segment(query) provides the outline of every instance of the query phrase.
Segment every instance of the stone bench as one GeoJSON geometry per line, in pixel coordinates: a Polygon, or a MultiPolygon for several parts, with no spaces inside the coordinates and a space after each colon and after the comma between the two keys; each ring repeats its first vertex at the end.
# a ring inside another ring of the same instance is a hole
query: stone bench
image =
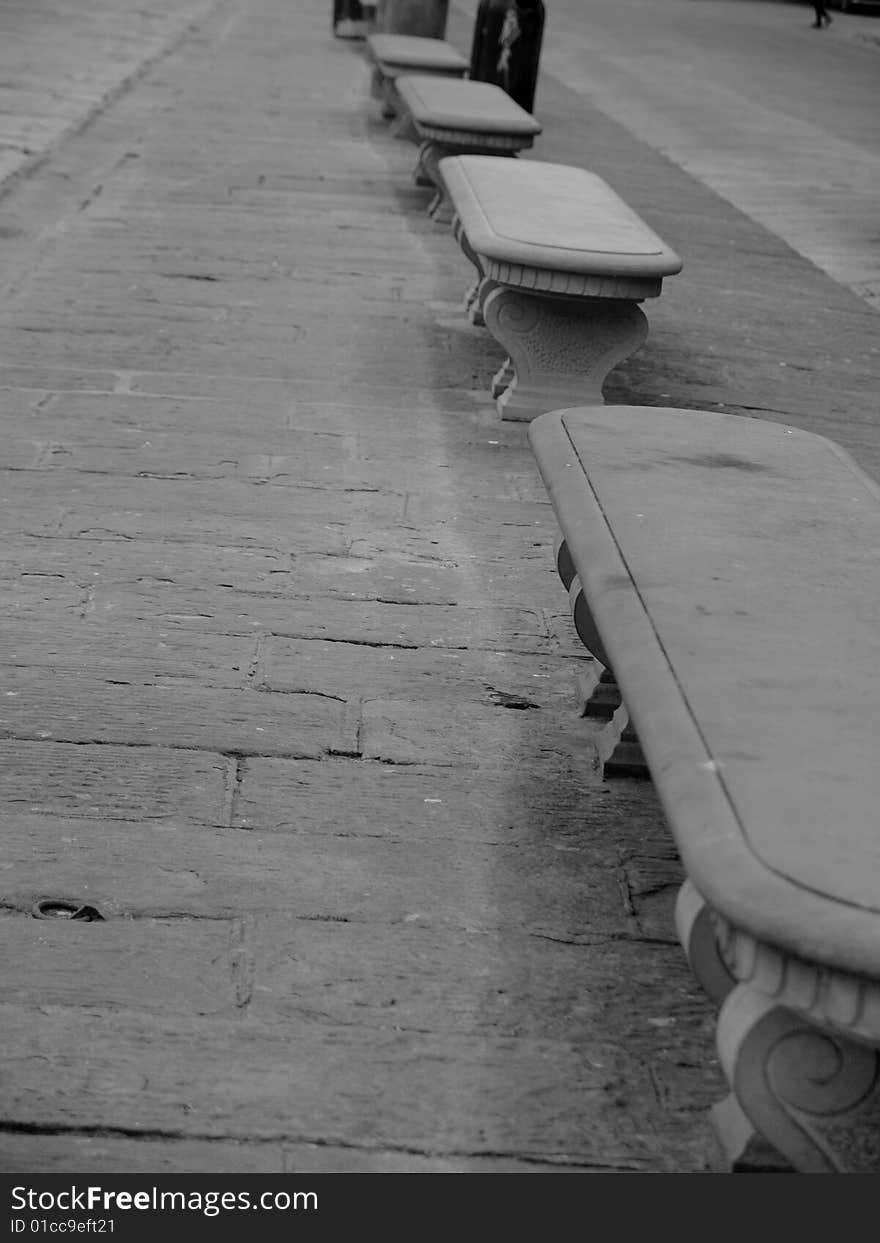
{"type": "Polygon", "coordinates": [[[638,349],[647,336],[648,323],[638,304],[661,293],[663,278],[681,271],[681,260],[601,178],[585,170],[567,165],[464,154],[440,160],[439,170],[456,214],[453,231],[479,278],[468,296],[469,304],[479,306],[479,317],[510,356],[493,389],[502,419],[529,421],[544,411],[602,400],[601,387],[610,369],[638,349]]]}
{"type": "Polygon", "coordinates": [[[371,81],[371,95],[383,102],[383,116],[390,117],[396,116],[401,111],[395,85],[397,77],[406,74],[437,75],[461,79],[465,77],[469,69],[469,62],[458,50],[445,40],[419,36],[375,33],[366,38],[367,55],[373,66],[371,81]]]}
{"type": "Polygon", "coordinates": [[[718,1050],[731,1095],[713,1110],[713,1123],[729,1159],[740,1162],[747,1146],[774,1154],[769,1166],[811,1172],[880,1170],[880,746],[880,490],[835,443],[803,431],[734,415],[655,408],[595,407],[548,412],[530,426],[529,437],[563,535],[558,561],[583,642],[614,674],[637,733],[686,874],[676,913],[679,935],[698,978],[719,1005],[718,1050]]]}
{"type": "Polygon", "coordinates": [[[460,80],[438,75],[403,75],[396,78],[395,86],[400,105],[409,119],[420,143],[416,180],[421,184],[424,176],[435,187],[436,192],[428,212],[437,223],[449,223],[454,214],[438,169],[439,160],[448,156],[466,154],[484,154],[509,157],[530,146],[542,128],[532,115],[523,109],[499,86],[482,81],[460,80]]]}

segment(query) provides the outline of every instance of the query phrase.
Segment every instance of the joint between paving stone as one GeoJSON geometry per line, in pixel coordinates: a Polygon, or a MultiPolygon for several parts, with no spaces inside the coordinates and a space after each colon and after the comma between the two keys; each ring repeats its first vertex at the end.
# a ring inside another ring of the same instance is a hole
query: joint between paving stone
{"type": "Polygon", "coordinates": [[[244,757],[240,755],[227,755],[225,772],[223,825],[228,828],[236,828],[237,807],[246,765],[244,757]]]}
{"type": "Polygon", "coordinates": [[[231,921],[230,938],[230,964],[236,1007],[240,1011],[248,1007],[252,999],[256,973],[256,964],[250,944],[250,934],[253,923],[253,917],[245,915],[231,921]]]}

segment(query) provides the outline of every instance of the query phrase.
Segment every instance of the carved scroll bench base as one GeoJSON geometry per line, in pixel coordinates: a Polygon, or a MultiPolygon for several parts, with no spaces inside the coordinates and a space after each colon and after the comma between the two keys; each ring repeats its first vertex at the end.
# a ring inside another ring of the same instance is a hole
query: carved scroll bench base
{"type": "Polygon", "coordinates": [[[663,278],[681,270],[681,260],[601,179],[581,168],[526,160],[512,161],[490,155],[459,155],[440,159],[438,168],[454,211],[453,233],[477,272],[477,283],[465,296],[471,322],[484,324],[509,356],[491,387],[502,419],[527,422],[548,410],[602,401],[602,387],[610,370],[644,344],[649,324],[638,304],[661,293],[663,278]]]}
{"type": "Polygon", "coordinates": [[[638,305],[630,300],[596,296],[564,297],[542,292],[527,292],[498,283],[480,303],[484,324],[509,356],[504,372],[513,373],[509,383],[496,395],[496,407],[503,420],[528,422],[546,410],[603,401],[602,389],[608,373],[643,344],[648,334],[648,322],[638,305]]]}
{"type": "Polygon", "coordinates": [[[761,942],[710,910],[688,879],[680,891],[675,916],[679,937],[695,975],[711,999],[720,1005],[717,1036],[722,1066],[732,1093],[712,1109],[711,1119],[716,1136],[731,1170],[792,1169],[804,1172],[880,1173],[880,982],[812,963],[761,942]]]}
{"type": "Polygon", "coordinates": [[[596,716],[629,712],[687,877],[675,913],[678,934],[694,973],[718,1009],[717,1048],[728,1093],[711,1112],[712,1122],[730,1169],[880,1173],[880,852],[876,843],[880,780],[876,741],[880,716],[880,558],[880,490],[836,444],[793,427],[709,411],[600,406],[547,412],[532,423],[528,434],[561,531],[556,567],[568,588],[577,636],[619,687],[619,707],[609,677],[596,673],[588,689],[596,716]]]}
{"type": "Polygon", "coordinates": [[[528,422],[547,409],[581,405],[584,401],[601,402],[604,382],[613,367],[636,351],[648,336],[648,323],[639,306],[634,301],[604,297],[567,297],[515,290],[485,277],[465,293],[465,307],[472,324],[487,327],[492,335],[509,353],[494,376],[489,389],[503,420],[528,422]]]}

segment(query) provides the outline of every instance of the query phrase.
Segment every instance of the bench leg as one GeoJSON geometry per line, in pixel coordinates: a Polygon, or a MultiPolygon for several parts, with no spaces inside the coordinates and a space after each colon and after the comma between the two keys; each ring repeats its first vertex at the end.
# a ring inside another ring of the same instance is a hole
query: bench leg
{"type": "Polygon", "coordinates": [[[464,301],[465,310],[471,323],[477,326],[485,326],[480,301],[481,286],[486,284],[494,289],[496,282],[486,282],[478,258],[469,243],[458,216],[454,215],[451,223],[453,236],[458,243],[463,253],[475,268],[476,278],[465,294],[464,301]]]}
{"type": "Polygon", "coordinates": [[[569,584],[569,602],[575,629],[581,641],[590,653],[609,670],[611,665],[601,640],[578,576],[574,575],[569,584]]]}
{"type": "MultiPolygon", "coordinates": [[[[393,137],[405,141],[418,142],[418,134],[410,116],[404,109],[398,109],[392,120],[390,128],[393,137]]],[[[417,163],[417,172],[420,167],[417,163]]]]}
{"type": "Polygon", "coordinates": [[[710,1109],[710,1122],[729,1172],[734,1173],[790,1173],[795,1172],[789,1162],[761,1136],[756,1131],[742,1110],[734,1095],[730,1093],[710,1109]]]}
{"type": "Polygon", "coordinates": [[[585,692],[579,697],[582,704],[581,717],[599,721],[612,721],[622,704],[620,689],[612,671],[603,667],[598,661],[593,663],[598,673],[589,678],[582,678],[581,684],[585,692]]]}
{"type": "MultiPolygon", "coordinates": [[[[610,720],[621,703],[621,695],[613,672],[599,661],[588,651],[590,657],[589,672],[578,679],[578,698],[582,706],[581,717],[610,720]]],[[[554,554],[557,571],[567,593],[577,575],[565,538],[559,533],[554,542],[554,554]]]]}
{"type": "Polygon", "coordinates": [[[620,691],[612,672],[592,659],[578,675],[576,681],[576,694],[581,707],[581,717],[597,724],[597,731],[593,740],[603,781],[620,778],[650,780],[650,774],[639,741],[630,724],[627,710],[621,698],[620,691]]]}
{"type": "Polygon", "coordinates": [[[622,779],[651,780],[651,775],[639,741],[630,721],[625,703],[621,701],[597,736],[595,743],[603,780],[622,779]]]}
{"type": "Polygon", "coordinates": [[[497,402],[510,387],[515,378],[515,370],[511,359],[508,356],[493,377],[490,386],[491,395],[497,402]]]}
{"type": "MultiPolygon", "coordinates": [[[[481,275],[466,296],[466,303],[469,298],[468,311],[470,320],[475,326],[485,327],[485,320],[482,309],[484,301],[493,290],[498,287],[497,282],[481,275]]],[[[493,381],[493,391],[496,383],[500,383],[499,377],[504,373],[508,374],[499,393],[511,382],[514,373],[509,357],[493,381]]]]}
{"type": "Polygon", "coordinates": [[[464,298],[464,308],[470,322],[476,326],[485,326],[479,301],[479,294],[480,282],[478,278],[466,291],[464,298]]]}
{"type": "Polygon", "coordinates": [[[554,555],[557,572],[567,592],[576,573],[567,543],[563,535],[559,533],[554,541],[554,555]]]}
{"type": "Polygon", "coordinates": [[[420,147],[419,158],[420,165],[435,189],[435,193],[428,207],[428,213],[435,222],[441,224],[451,224],[455,217],[454,207],[448,196],[444,182],[438,166],[440,160],[450,155],[461,153],[460,149],[449,147],[430,139],[423,142],[420,147]]]}
{"type": "Polygon", "coordinates": [[[676,902],[675,917],[677,935],[694,975],[712,1001],[720,1006],[736,984],[736,980],[722,959],[719,949],[710,909],[688,878],[680,888],[676,902]]]}
{"type": "Polygon", "coordinates": [[[378,70],[379,92],[378,97],[382,103],[381,116],[386,119],[394,118],[397,114],[398,110],[396,91],[392,80],[382,75],[378,70]]]}
{"type": "Polygon", "coordinates": [[[369,86],[371,98],[381,101],[385,98],[383,89],[384,77],[377,65],[374,65],[371,70],[370,82],[369,86]]]}
{"type": "MultiPolygon", "coordinates": [[[[738,983],[721,956],[711,910],[688,877],[679,889],[675,910],[676,932],[692,971],[706,994],[716,1005],[721,1006],[738,983]]],[[[733,1172],[791,1172],[791,1166],[755,1129],[743,1111],[734,1094],[730,1094],[712,1108],[710,1115],[712,1127],[729,1170],[733,1172]]]]}
{"type": "Polygon", "coordinates": [[[422,165],[420,153],[415,167],[412,174],[412,180],[416,186],[434,189],[434,182],[427,174],[422,165]]]}
{"type": "Polygon", "coordinates": [[[650,779],[650,773],[637,737],[630,723],[628,711],[620,698],[613,672],[577,575],[572,575],[569,587],[569,599],[574,625],[579,638],[590,653],[606,670],[596,685],[593,697],[586,706],[582,715],[602,718],[607,722],[596,737],[596,747],[603,778],[625,778],[650,779]],[[612,701],[617,690],[616,703],[612,701]],[[594,697],[597,701],[592,711],[594,697]]]}
{"type": "Polygon", "coordinates": [[[637,303],[615,299],[591,298],[573,299],[528,293],[508,286],[496,286],[481,303],[486,326],[496,340],[507,350],[515,371],[515,378],[497,400],[499,414],[505,420],[528,421],[549,410],[602,403],[602,385],[611,368],[637,350],[648,336],[648,323],[637,303]]]}
{"type": "MultiPolygon", "coordinates": [[[[718,1019],[718,1048],[722,1067],[736,1102],[754,1129],[798,1171],[803,1173],[880,1172],[880,1065],[876,1048],[816,1022],[781,1003],[781,999],[742,982],[727,996],[718,1019]]],[[[790,961],[790,970],[782,974],[793,983],[802,1001],[810,1008],[809,990],[803,991],[809,975],[814,998],[821,994],[825,972],[806,963],[790,961]]],[[[713,1112],[713,1124],[723,1148],[728,1151],[743,1140],[724,1131],[734,1111],[724,1103],[713,1112]]],[[[872,989],[870,981],[852,985],[872,989]]],[[[762,946],[755,950],[760,964],[762,946]]],[[[858,1008],[862,998],[852,997],[858,1008]]],[[[831,999],[839,1005],[840,994],[831,999]]]]}

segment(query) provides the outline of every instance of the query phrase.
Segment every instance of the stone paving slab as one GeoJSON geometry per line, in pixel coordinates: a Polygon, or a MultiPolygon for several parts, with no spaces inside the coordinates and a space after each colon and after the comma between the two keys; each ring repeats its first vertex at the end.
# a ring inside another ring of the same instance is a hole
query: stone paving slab
{"type": "MultiPolygon", "coordinates": [[[[355,829],[379,812],[366,795],[358,795],[347,816],[353,827],[348,833],[281,831],[265,834],[252,828],[236,834],[190,824],[186,833],[179,832],[172,818],[147,825],[82,817],[50,820],[29,812],[11,814],[5,858],[14,860],[29,834],[42,833],[38,857],[15,864],[6,907],[29,914],[28,890],[49,867],[68,892],[86,886],[89,900],[111,919],[191,918],[196,922],[289,912],[302,922],[346,922],[363,927],[365,939],[389,927],[471,930],[475,933],[498,929],[587,947],[621,939],[638,940],[637,931],[620,899],[619,865],[613,856],[584,876],[584,863],[600,851],[556,850],[554,844],[469,840],[462,834],[434,839],[429,830],[414,836],[402,811],[390,811],[404,827],[382,836],[355,829]],[[528,874],[539,877],[526,906],[518,900],[528,874]]],[[[446,787],[435,769],[420,773],[422,790],[432,798],[446,787]]],[[[415,805],[418,812],[426,804],[423,796],[415,805]]],[[[151,1009],[148,995],[140,1008],[151,1009]]],[[[304,820],[316,811],[305,807],[304,820]]]]}
{"type": "Polygon", "coordinates": [[[417,700],[426,693],[442,708],[444,701],[472,701],[516,711],[538,711],[546,707],[558,708],[566,696],[572,694],[576,672],[590,661],[561,658],[556,652],[544,659],[529,652],[528,657],[498,650],[483,652],[476,656],[473,644],[454,651],[436,645],[429,647],[378,646],[293,640],[270,636],[262,648],[257,676],[259,687],[287,693],[312,689],[346,698],[355,691],[364,699],[381,698],[391,683],[408,700],[417,700]],[[323,668],[311,664],[314,658],[323,668]]]}
{"type": "Polygon", "coordinates": [[[0,929],[7,949],[0,972],[0,986],[6,1003],[27,1005],[33,997],[33,973],[39,974],[42,1004],[76,1010],[93,1008],[138,1009],[145,992],[149,995],[151,1012],[180,1013],[183,1009],[191,1015],[234,1013],[236,1005],[235,985],[225,961],[231,932],[221,921],[201,921],[198,927],[187,927],[177,920],[130,920],[111,930],[100,948],[100,976],[84,968],[102,930],[82,922],[73,932],[58,920],[44,920],[36,940],[29,925],[13,914],[0,914],[0,929]]]}
{"type": "Polygon", "coordinates": [[[147,1174],[177,1173],[214,1174],[219,1170],[240,1173],[308,1174],[332,1172],[350,1174],[381,1173],[412,1173],[435,1174],[454,1173],[577,1174],[585,1171],[576,1166],[548,1165],[537,1159],[532,1161],[508,1156],[484,1157],[424,1155],[405,1150],[396,1152],[368,1146],[352,1147],[349,1143],[248,1141],[127,1138],[119,1135],[109,1138],[75,1135],[39,1136],[16,1135],[11,1145],[0,1135],[0,1161],[7,1172],[50,1173],[64,1168],[83,1173],[103,1173],[117,1163],[127,1172],[147,1174]]]}
{"type": "Polygon", "coordinates": [[[159,821],[169,825],[206,824],[220,825],[226,822],[228,759],[219,755],[157,747],[135,748],[102,744],[89,745],[15,740],[4,746],[4,768],[0,776],[0,793],[4,806],[46,816],[131,820],[137,823],[159,821]]]}
{"type": "Polygon", "coordinates": [[[62,676],[74,676],[84,668],[101,668],[104,682],[125,686],[152,686],[187,681],[216,688],[240,688],[250,673],[257,651],[251,634],[228,635],[190,629],[169,621],[161,630],[152,621],[126,624],[123,632],[114,614],[83,624],[82,609],[76,609],[66,618],[54,615],[53,599],[44,599],[28,608],[29,624],[24,632],[18,611],[15,624],[8,627],[8,664],[26,669],[45,667],[62,676]]]}
{"type": "MultiPolygon", "coordinates": [[[[15,1072],[11,1104],[22,1098],[35,1121],[59,1120],[63,1125],[125,1131],[135,1110],[143,1129],[154,1134],[169,1126],[169,1110],[175,1114],[175,1137],[285,1139],[349,1145],[428,1156],[470,1156],[474,1151],[583,1169],[649,1171],[655,1163],[637,1101],[651,1095],[651,1085],[619,1051],[608,1049],[609,1063],[590,1064],[571,1044],[538,1039],[408,1033],[385,1029],[371,1038],[365,1059],[362,1032],[312,1021],[293,1035],[287,1022],[275,1027],[215,1018],[210,1025],[183,1017],[171,1020],[129,1012],[64,1012],[65,1023],[40,1023],[35,1040],[33,1014],[23,1007],[3,1006],[7,1065],[15,1072]],[[81,1060],[71,1051],[88,1046],[103,1072],[84,1075],[81,1060]],[[47,1093],[47,1087],[57,1075],[64,1075],[67,1091],[47,1093]],[[287,1067],[283,1082],[265,1068],[281,1063],[287,1067]],[[560,1079],[570,1085],[565,1101],[555,1101],[560,1079]],[[428,1133],[418,1125],[418,1116],[433,1119],[428,1133]],[[420,1100],[423,1110],[413,1113],[412,1100],[420,1100]],[[229,1114],[235,1116],[234,1134],[230,1135],[229,1114]]],[[[57,1019],[61,1014],[47,1006],[43,1016],[57,1019]]]]}
{"type": "Polygon", "coordinates": [[[348,752],[354,749],[353,731],[342,704],[316,695],[286,695],[230,690],[176,680],[139,687],[135,697],[127,683],[117,683],[96,674],[17,669],[8,671],[0,719],[0,730],[7,738],[40,739],[78,743],[124,744],[135,748],[156,743],[184,749],[239,754],[273,754],[315,759],[335,751],[348,752]]]}

